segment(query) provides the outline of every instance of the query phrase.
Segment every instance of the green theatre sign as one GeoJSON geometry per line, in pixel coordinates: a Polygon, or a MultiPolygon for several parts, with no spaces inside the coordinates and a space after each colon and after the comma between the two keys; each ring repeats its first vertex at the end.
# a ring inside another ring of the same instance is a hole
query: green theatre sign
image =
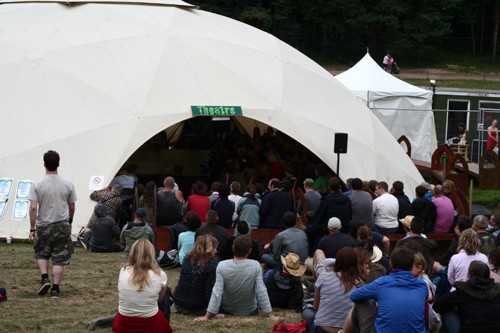
{"type": "Polygon", "coordinates": [[[198,105],[196,106],[191,106],[192,114],[194,116],[220,116],[224,117],[231,116],[243,116],[241,106],[212,106],[198,105]]]}

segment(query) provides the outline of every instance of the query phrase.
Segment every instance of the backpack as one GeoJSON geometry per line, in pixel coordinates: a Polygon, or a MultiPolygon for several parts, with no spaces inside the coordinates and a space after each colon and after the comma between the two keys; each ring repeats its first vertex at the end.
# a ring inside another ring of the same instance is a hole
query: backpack
{"type": "Polygon", "coordinates": [[[161,268],[174,268],[180,265],[179,259],[179,255],[178,250],[174,249],[173,249],[166,252],[164,251],[160,251],[156,259],[156,260],[158,264],[161,268]]]}

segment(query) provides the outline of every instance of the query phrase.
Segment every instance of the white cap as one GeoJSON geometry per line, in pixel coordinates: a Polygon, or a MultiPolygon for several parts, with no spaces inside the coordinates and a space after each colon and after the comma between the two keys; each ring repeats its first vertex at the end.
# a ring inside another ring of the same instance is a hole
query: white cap
{"type": "Polygon", "coordinates": [[[329,219],[328,224],[328,229],[333,231],[334,230],[341,230],[342,227],[341,222],[337,217],[333,217],[329,219]]]}

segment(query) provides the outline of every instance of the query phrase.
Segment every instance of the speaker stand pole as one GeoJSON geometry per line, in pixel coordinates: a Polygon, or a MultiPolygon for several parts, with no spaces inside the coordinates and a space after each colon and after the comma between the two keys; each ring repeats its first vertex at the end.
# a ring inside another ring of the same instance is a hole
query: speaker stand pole
{"type": "Polygon", "coordinates": [[[340,157],[340,153],[337,153],[337,177],[339,177],[340,179],[339,171],[340,157]]]}

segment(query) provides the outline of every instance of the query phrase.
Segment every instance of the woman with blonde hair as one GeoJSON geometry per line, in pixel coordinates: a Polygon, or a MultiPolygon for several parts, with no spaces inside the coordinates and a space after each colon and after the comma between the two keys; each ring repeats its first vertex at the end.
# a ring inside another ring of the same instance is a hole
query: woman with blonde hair
{"type": "Polygon", "coordinates": [[[459,238],[457,250],[459,252],[451,257],[448,267],[448,279],[451,286],[456,282],[460,281],[463,282],[467,281],[467,276],[470,263],[475,260],[478,260],[488,264],[488,258],[483,253],[479,252],[480,246],[481,244],[478,235],[471,229],[467,229],[462,232],[459,238]]]}
{"type": "Polygon", "coordinates": [[[218,242],[216,238],[208,234],[198,236],[192,250],[185,259],[181,269],[178,283],[173,295],[174,302],[177,312],[201,315],[205,314],[212,292],[213,287],[215,282],[217,265],[219,261],[217,255],[218,242]]]}
{"type": "Polygon", "coordinates": [[[457,190],[456,184],[451,180],[448,180],[448,179],[444,181],[443,186],[444,193],[446,196],[450,196],[451,194],[456,192],[457,190]]]}
{"type": "Polygon", "coordinates": [[[171,333],[172,331],[169,322],[161,312],[158,306],[158,302],[162,300],[167,290],[167,276],[158,265],[155,259],[155,252],[154,247],[149,240],[142,238],[136,241],[132,246],[128,260],[128,264],[121,269],[118,282],[119,300],[118,314],[116,316],[112,326],[113,332],[120,333],[171,333]]]}

